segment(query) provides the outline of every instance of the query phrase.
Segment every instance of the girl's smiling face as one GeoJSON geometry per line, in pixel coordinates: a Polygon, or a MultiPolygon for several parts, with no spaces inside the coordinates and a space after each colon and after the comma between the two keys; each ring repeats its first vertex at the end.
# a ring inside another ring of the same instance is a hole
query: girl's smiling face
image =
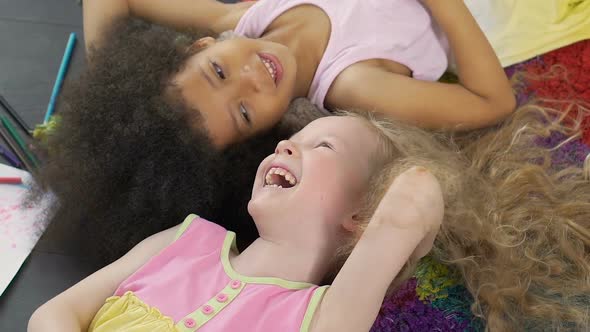
{"type": "Polygon", "coordinates": [[[234,38],[218,41],[208,37],[195,42],[193,48],[201,50],[188,59],[184,67],[173,79],[173,84],[178,87],[183,99],[189,107],[198,110],[204,121],[204,125],[216,146],[223,147],[247,138],[276,124],[284,113],[294,96],[297,67],[295,58],[284,45],[258,39],[234,38]]]}
{"type": "Polygon", "coordinates": [[[334,234],[346,222],[350,221],[360,209],[369,184],[372,170],[372,163],[377,152],[378,137],[361,118],[342,116],[333,116],[315,120],[290,139],[279,143],[274,154],[267,157],[260,165],[258,169],[248,209],[255,221],[261,236],[298,237],[309,240],[317,236],[325,241],[325,234],[334,234]]]}

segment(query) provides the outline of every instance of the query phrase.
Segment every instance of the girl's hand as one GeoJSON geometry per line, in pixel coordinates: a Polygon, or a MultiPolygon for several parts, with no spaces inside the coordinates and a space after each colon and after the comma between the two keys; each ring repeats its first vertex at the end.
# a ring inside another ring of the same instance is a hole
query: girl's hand
{"type": "Polygon", "coordinates": [[[442,191],[438,180],[426,169],[422,167],[414,167],[397,176],[393,181],[382,199],[371,220],[371,224],[376,224],[382,227],[391,227],[395,229],[417,235],[422,239],[412,255],[412,259],[419,259],[426,255],[431,249],[442,222],[444,214],[444,203],[442,191]]]}
{"type": "Polygon", "coordinates": [[[430,250],[443,218],[443,197],[439,183],[433,175],[423,167],[414,167],[396,177],[385,194],[372,218],[352,252],[322,299],[314,317],[311,331],[369,331],[377,316],[387,289],[409,259],[422,257],[430,250]],[[363,285],[362,292],[359,292],[359,285],[363,285]],[[351,306],[356,309],[351,311],[351,306]]]}

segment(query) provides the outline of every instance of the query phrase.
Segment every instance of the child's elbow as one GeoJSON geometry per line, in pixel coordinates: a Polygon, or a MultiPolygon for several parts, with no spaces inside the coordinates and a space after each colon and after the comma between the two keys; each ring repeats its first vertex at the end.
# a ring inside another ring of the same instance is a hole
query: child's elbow
{"type": "Polygon", "coordinates": [[[511,92],[507,93],[499,100],[498,105],[498,111],[505,116],[508,116],[514,112],[517,106],[517,101],[515,95],[510,91],[511,92]]]}
{"type": "Polygon", "coordinates": [[[82,331],[79,321],[73,314],[73,310],[68,310],[62,307],[57,303],[50,301],[35,310],[28,321],[27,330],[28,332],[47,331],[82,331]]]}
{"type": "Polygon", "coordinates": [[[30,332],[41,331],[47,327],[46,323],[46,319],[49,315],[46,313],[48,310],[46,306],[46,304],[36,309],[31,316],[28,322],[27,331],[30,332]]]}
{"type": "Polygon", "coordinates": [[[498,122],[502,121],[511,115],[516,109],[517,103],[515,96],[511,92],[506,94],[505,94],[492,100],[488,101],[490,110],[494,114],[494,118],[495,118],[494,122],[498,122]]]}

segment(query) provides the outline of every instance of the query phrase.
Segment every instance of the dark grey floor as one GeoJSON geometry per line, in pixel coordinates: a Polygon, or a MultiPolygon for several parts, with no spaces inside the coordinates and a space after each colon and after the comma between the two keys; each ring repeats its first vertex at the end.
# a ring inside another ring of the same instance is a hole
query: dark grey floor
{"type": "MultiPolygon", "coordinates": [[[[75,0],[0,0],[0,93],[32,128],[42,122],[70,32],[75,32],[78,38],[67,79],[73,79],[84,65],[84,55],[81,8],[75,0]]],[[[81,257],[77,257],[74,251],[67,252],[56,237],[46,233],[25,263],[9,287],[0,298],[0,332],[25,331],[28,319],[35,308],[90,273],[92,269],[81,257]]]]}

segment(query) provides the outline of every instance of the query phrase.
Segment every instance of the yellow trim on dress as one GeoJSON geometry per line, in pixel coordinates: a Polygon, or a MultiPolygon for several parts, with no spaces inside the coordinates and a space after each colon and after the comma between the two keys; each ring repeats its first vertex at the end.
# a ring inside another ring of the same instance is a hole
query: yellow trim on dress
{"type": "Polygon", "coordinates": [[[228,230],[221,251],[221,260],[225,273],[231,278],[235,280],[239,280],[246,283],[274,285],[293,290],[303,289],[315,286],[314,284],[303,282],[296,282],[274,277],[253,277],[243,276],[233,269],[229,260],[229,255],[230,249],[237,253],[236,240],[236,234],[228,230]]]}
{"type": "Polygon", "coordinates": [[[191,313],[187,315],[176,324],[176,327],[179,332],[190,332],[198,330],[209,321],[214,318],[238,296],[244,288],[246,284],[242,282],[238,288],[233,288],[231,280],[226,287],[219,292],[212,298],[191,313]],[[188,319],[192,319],[195,323],[195,327],[187,327],[184,321],[188,319]],[[210,306],[213,310],[207,314],[203,311],[205,306],[210,306]],[[226,296],[223,302],[218,300],[218,297],[222,294],[226,296]]]}
{"type": "Polygon", "coordinates": [[[198,215],[194,214],[189,214],[182,223],[175,236],[174,241],[178,240],[182,235],[189,227],[193,221],[194,220],[197,218],[199,218],[198,215]]]}
{"type": "Polygon", "coordinates": [[[315,313],[326,291],[328,290],[329,286],[322,286],[315,290],[313,295],[308,305],[308,307],[305,313],[300,330],[300,332],[308,332],[315,313]]]}

